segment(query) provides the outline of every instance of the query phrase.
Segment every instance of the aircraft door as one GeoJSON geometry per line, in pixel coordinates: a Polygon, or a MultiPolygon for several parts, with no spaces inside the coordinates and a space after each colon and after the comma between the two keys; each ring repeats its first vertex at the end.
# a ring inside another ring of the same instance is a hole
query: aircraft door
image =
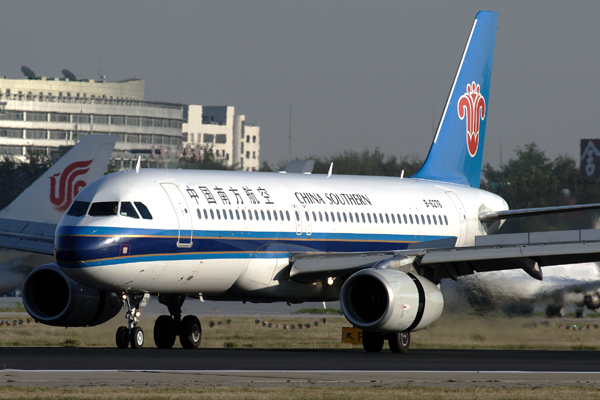
{"type": "Polygon", "coordinates": [[[302,225],[302,220],[299,209],[296,205],[292,205],[292,217],[296,226],[296,234],[301,236],[303,228],[302,225]]]}
{"type": "Polygon", "coordinates": [[[310,215],[310,211],[306,205],[302,205],[302,216],[300,216],[305,218],[304,222],[306,235],[311,235],[312,233],[312,224],[310,215]]]}
{"type": "Polygon", "coordinates": [[[193,230],[191,213],[185,199],[176,184],[169,183],[161,183],[161,185],[167,194],[178,218],[178,236],[177,247],[192,247],[192,240],[193,230]]]}
{"type": "Polygon", "coordinates": [[[459,246],[465,244],[463,243],[466,239],[467,235],[467,230],[466,211],[462,203],[456,194],[452,192],[447,191],[446,193],[452,202],[458,214],[459,222],[460,232],[457,238],[457,245],[459,246]]]}

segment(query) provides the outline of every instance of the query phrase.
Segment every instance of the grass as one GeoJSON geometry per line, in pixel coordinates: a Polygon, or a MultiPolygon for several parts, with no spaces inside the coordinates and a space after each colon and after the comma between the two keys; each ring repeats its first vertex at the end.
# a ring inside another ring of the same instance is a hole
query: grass
{"type": "MultiPolygon", "coordinates": [[[[592,319],[577,320],[573,319],[547,319],[539,317],[523,318],[480,318],[458,314],[445,314],[428,329],[412,333],[411,348],[448,349],[504,349],[595,350],[600,349],[600,327],[595,329],[600,323],[592,319]]],[[[200,315],[203,332],[201,348],[362,348],[341,343],[341,327],[350,326],[342,315],[296,315],[261,318],[241,316],[220,318],[200,315]]],[[[4,315],[0,314],[0,320],[24,320],[22,325],[0,325],[0,347],[26,346],[81,347],[115,347],[115,330],[126,322],[123,313],[103,325],[85,328],[68,328],[52,327],[33,322],[27,323],[27,315],[4,315]]],[[[146,336],[145,347],[153,347],[153,324],[156,317],[146,317],[142,313],[141,324],[146,336]]]]}
{"type": "Polygon", "coordinates": [[[0,399],[107,399],[126,398],[131,400],[146,399],[186,399],[190,398],[218,400],[235,398],[253,400],[274,400],[284,398],[293,400],[314,399],[346,400],[361,399],[378,399],[385,398],[458,400],[471,399],[538,399],[569,400],[575,398],[597,398],[600,394],[600,390],[596,388],[577,386],[518,388],[489,388],[485,387],[463,388],[437,388],[413,386],[387,387],[293,387],[293,391],[288,387],[281,388],[265,387],[237,388],[203,387],[149,387],[145,388],[120,386],[121,387],[104,387],[67,389],[59,388],[30,388],[3,386],[0,390],[0,399]]]}

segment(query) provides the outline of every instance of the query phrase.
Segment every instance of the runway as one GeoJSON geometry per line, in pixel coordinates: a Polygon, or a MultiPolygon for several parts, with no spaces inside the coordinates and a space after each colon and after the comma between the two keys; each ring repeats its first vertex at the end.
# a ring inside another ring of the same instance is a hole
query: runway
{"type": "Polygon", "coordinates": [[[28,386],[78,387],[99,385],[120,386],[175,385],[182,384],[204,386],[295,386],[300,385],[337,386],[411,385],[452,387],[493,386],[520,386],[590,385],[600,388],[600,351],[500,351],[472,350],[415,350],[403,355],[384,352],[378,354],[366,353],[360,350],[297,350],[221,349],[201,349],[190,351],[181,349],[163,350],[156,349],[126,350],[102,348],[2,348],[0,358],[3,368],[0,380],[13,385],[28,386]]]}

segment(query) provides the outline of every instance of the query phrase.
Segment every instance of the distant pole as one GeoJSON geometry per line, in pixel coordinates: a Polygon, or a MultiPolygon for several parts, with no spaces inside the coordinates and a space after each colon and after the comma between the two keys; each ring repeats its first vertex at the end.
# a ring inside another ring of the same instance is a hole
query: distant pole
{"type": "Polygon", "coordinates": [[[289,143],[288,154],[288,160],[291,161],[292,155],[291,157],[292,152],[291,147],[292,149],[292,99],[290,95],[289,119],[289,132],[288,139],[289,143]]]}

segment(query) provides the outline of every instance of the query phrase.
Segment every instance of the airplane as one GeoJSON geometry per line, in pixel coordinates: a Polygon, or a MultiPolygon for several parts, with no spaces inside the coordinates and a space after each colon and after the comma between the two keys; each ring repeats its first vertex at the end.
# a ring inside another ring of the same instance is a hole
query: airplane
{"type": "Polygon", "coordinates": [[[88,183],[104,175],[117,137],[105,135],[88,135],[50,167],[47,171],[5,208],[0,211],[0,264],[0,293],[6,293],[20,289],[24,280],[28,274],[40,265],[53,262],[54,236],[56,226],[78,192],[88,183]],[[39,250],[45,248],[45,253],[39,250]]]}
{"type": "Polygon", "coordinates": [[[438,284],[444,279],[455,279],[478,272],[520,268],[539,281],[543,276],[541,266],[575,262],[600,261],[600,231],[535,232],[519,235],[493,235],[507,218],[598,208],[600,204],[511,210],[503,198],[479,189],[498,13],[483,11],[476,16],[430,151],[421,169],[412,178],[352,176],[293,173],[139,169],[109,174],[89,184],[81,191],[57,226],[55,240],[56,262],[40,266],[27,277],[23,286],[23,303],[34,320],[52,326],[93,326],[113,318],[124,304],[128,325],[119,327],[116,334],[117,348],[142,348],[145,334],[139,325],[140,305],[152,294],[169,310],[154,322],[154,340],[157,348],[172,348],[178,336],[183,348],[198,348],[203,330],[196,315],[182,316],[181,307],[186,298],[251,302],[279,302],[340,301],[345,318],[354,326],[363,330],[363,348],[369,352],[380,352],[386,340],[393,353],[408,352],[411,332],[427,327],[440,317],[445,303],[438,284]]]}
{"type": "Polygon", "coordinates": [[[445,305],[451,309],[463,311],[468,307],[478,314],[483,315],[501,309],[507,316],[530,316],[535,310],[536,306],[545,306],[545,313],[548,318],[563,317],[565,313],[565,306],[572,305],[576,306],[576,317],[583,317],[586,309],[596,313],[600,308],[600,264],[595,262],[579,264],[569,264],[549,266],[544,268],[544,281],[534,281],[522,270],[495,271],[465,276],[457,281],[448,280],[442,283],[441,288],[445,301],[445,305]]]}

